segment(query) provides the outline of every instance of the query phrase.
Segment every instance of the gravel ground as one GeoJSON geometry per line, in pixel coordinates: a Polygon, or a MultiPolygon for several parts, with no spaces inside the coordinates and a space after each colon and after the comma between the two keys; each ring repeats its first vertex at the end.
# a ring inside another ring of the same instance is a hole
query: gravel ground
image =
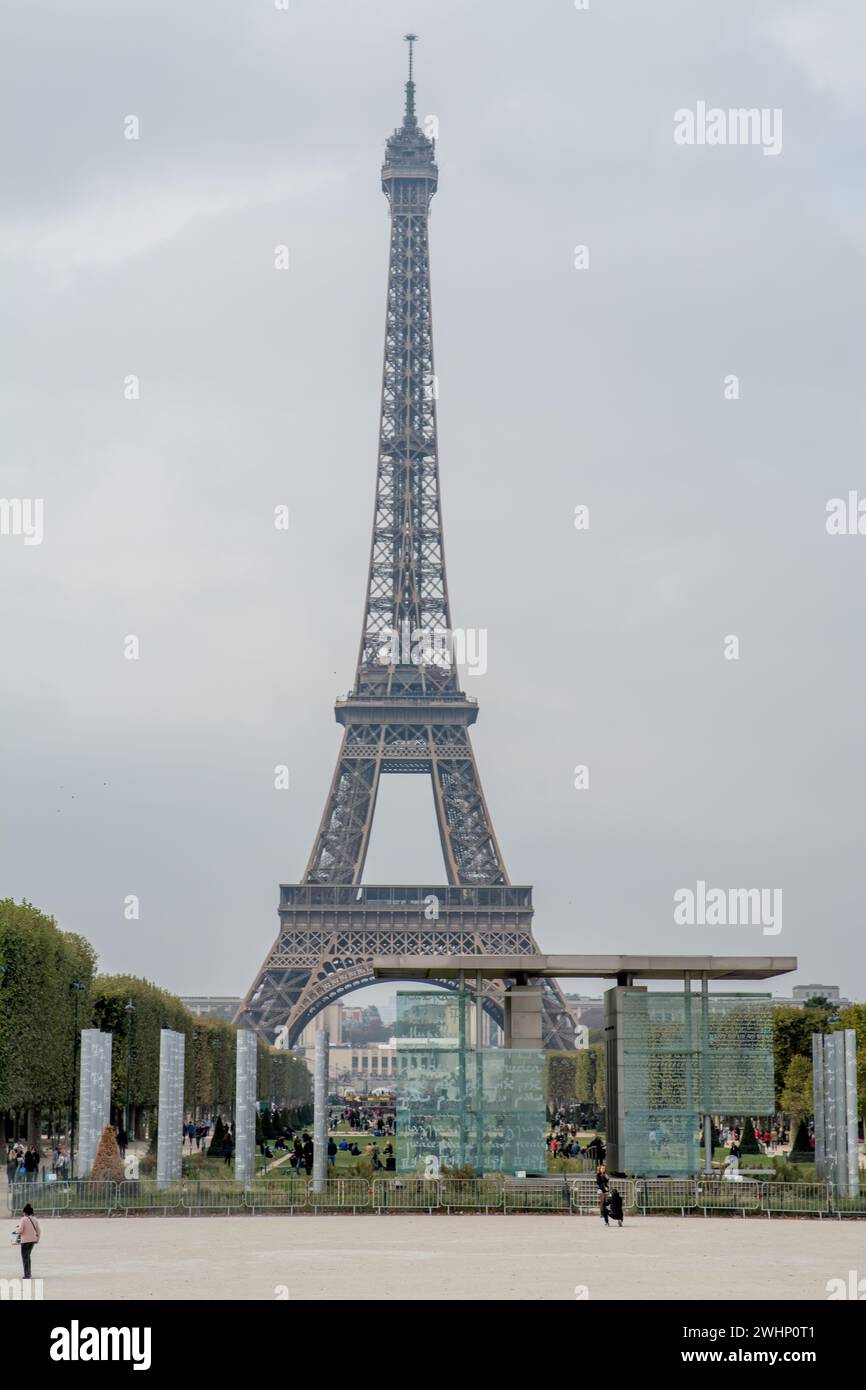
{"type": "MultiPolygon", "coordinates": [[[[848,1279],[849,1270],[866,1271],[864,1222],[719,1218],[637,1217],[609,1229],[595,1217],[446,1215],[344,1216],[43,1219],[43,1239],[34,1253],[33,1276],[42,1278],[44,1299],[284,1299],[553,1300],[596,1299],[826,1299],[829,1278],[848,1279]]],[[[0,1277],[21,1275],[19,1251],[6,1244],[0,1277]]]]}

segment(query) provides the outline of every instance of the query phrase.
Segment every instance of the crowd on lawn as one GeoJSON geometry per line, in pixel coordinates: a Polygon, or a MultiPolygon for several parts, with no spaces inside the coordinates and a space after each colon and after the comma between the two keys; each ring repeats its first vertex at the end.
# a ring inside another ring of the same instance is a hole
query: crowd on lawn
{"type": "Polygon", "coordinates": [[[606,1151],[603,1141],[597,1134],[581,1147],[578,1128],[575,1124],[558,1119],[546,1136],[546,1147],[551,1156],[565,1158],[587,1157],[597,1162],[604,1159],[606,1151]]]}
{"type": "Polygon", "coordinates": [[[338,1111],[331,1110],[331,1127],[336,1128],[341,1124],[346,1124],[351,1132],[370,1132],[377,1137],[393,1136],[395,1132],[395,1118],[393,1113],[381,1107],[369,1107],[350,1105],[338,1111]]]}
{"type": "MultiPolygon", "coordinates": [[[[335,1168],[338,1154],[342,1153],[353,1159],[369,1158],[374,1171],[396,1171],[396,1159],[392,1143],[387,1143],[381,1153],[376,1142],[371,1142],[362,1150],[355,1138],[344,1134],[331,1134],[327,1143],[328,1167],[335,1168]]],[[[304,1171],[308,1176],[312,1174],[315,1148],[312,1138],[306,1130],[296,1136],[292,1130],[280,1135],[272,1144],[262,1139],[259,1148],[264,1159],[274,1159],[279,1152],[289,1153],[288,1164],[296,1172],[304,1171]]],[[[385,1135],[385,1130],[375,1132],[385,1135]]]]}

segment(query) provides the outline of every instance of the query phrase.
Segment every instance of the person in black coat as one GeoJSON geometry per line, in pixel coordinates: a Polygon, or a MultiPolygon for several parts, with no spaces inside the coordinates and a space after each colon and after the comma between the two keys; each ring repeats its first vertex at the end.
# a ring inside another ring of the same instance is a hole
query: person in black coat
{"type": "Polygon", "coordinates": [[[624,1214],[622,1197],[618,1189],[614,1187],[611,1189],[607,1205],[607,1215],[614,1220],[622,1227],[624,1214]]]}

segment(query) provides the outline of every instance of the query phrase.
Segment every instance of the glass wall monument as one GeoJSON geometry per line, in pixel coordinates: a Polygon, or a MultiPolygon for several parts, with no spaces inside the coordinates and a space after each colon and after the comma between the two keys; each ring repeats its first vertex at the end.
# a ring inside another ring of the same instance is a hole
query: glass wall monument
{"type": "Polygon", "coordinates": [[[505,1172],[545,1173],[546,1167],[545,1055],[543,1051],[515,1049],[476,1050],[468,1044],[469,992],[458,990],[397,992],[396,1153],[398,1172],[436,1174],[442,1166],[453,1168],[473,1167],[478,1173],[505,1172]]]}
{"type": "Polygon", "coordinates": [[[755,994],[697,994],[689,992],[652,992],[636,987],[610,989],[605,996],[606,1063],[608,1070],[608,1165],[613,1171],[646,1176],[695,1173],[701,1166],[701,1119],[702,1115],[765,1116],[775,1112],[771,996],[755,994]]]}

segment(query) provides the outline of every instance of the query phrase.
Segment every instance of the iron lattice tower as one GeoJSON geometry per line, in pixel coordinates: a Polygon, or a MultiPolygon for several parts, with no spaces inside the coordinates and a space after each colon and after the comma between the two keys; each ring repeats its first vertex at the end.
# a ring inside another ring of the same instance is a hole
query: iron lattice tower
{"type": "MultiPolygon", "coordinates": [[[[371,959],[382,955],[531,954],[539,951],[532,935],[532,888],[510,884],[483,794],[468,731],[477,718],[477,702],[462,693],[450,647],[451,617],[445,566],[439,478],[429,256],[429,208],[439,180],[434,143],[417,124],[412,59],[414,35],[407,35],[410,53],[403,123],[387,141],[381,184],[390,204],[390,249],[376,494],[364,620],[353,689],[334,709],[344,735],[326,805],[301,884],[280,886],[279,934],[235,1020],[270,1041],[287,1024],[290,1047],[318,1010],[351,990],[373,982],[371,959]],[[422,773],[430,775],[448,885],[361,886],[380,777],[384,773],[422,773]]],[[[546,982],[544,1040],[548,1048],[574,1047],[574,1022],[558,986],[546,982]]],[[[501,987],[491,981],[483,1005],[501,1023],[501,987]]]]}

